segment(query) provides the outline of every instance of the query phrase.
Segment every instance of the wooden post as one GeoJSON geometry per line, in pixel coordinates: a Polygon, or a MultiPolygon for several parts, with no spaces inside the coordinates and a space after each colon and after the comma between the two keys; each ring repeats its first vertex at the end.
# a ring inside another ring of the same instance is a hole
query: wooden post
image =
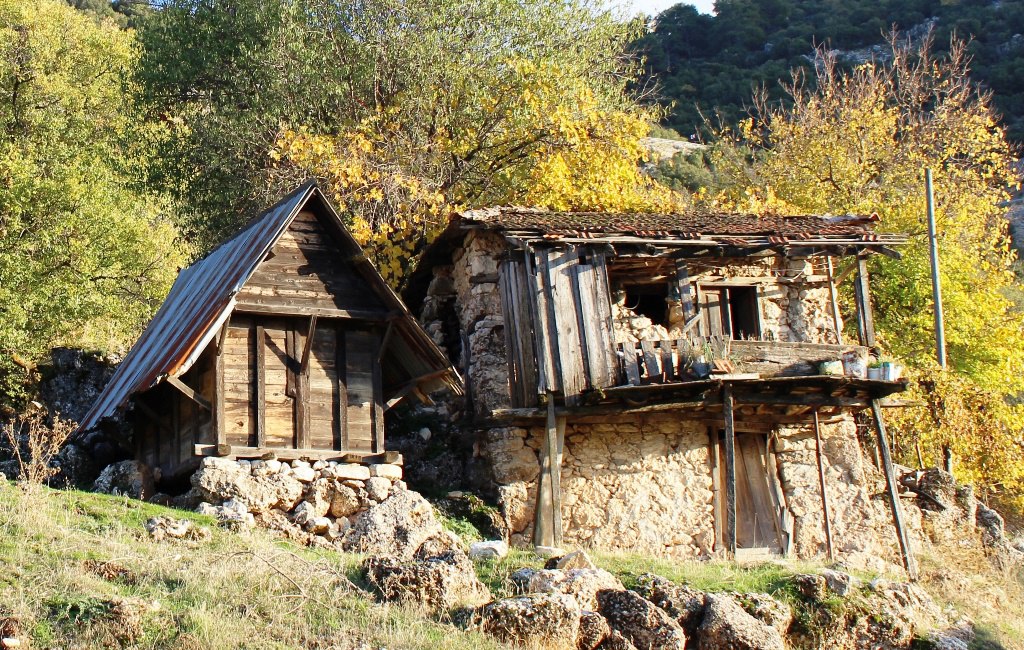
{"type": "Polygon", "coordinates": [[[550,453],[549,439],[551,435],[551,427],[556,426],[555,421],[553,395],[550,391],[547,395],[548,403],[548,419],[545,429],[545,439],[539,451],[540,470],[538,475],[534,519],[534,546],[554,546],[554,536],[549,515],[552,503],[550,480],[552,475],[550,465],[553,460],[550,453]]]}
{"type": "Polygon", "coordinates": [[[725,545],[731,558],[735,558],[737,546],[736,495],[735,429],[733,407],[734,403],[731,384],[726,383],[723,389],[723,410],[725,434],[726,492],[725,545]]]}
{"type": "Polygon", "coordinates": [[[917,571],[905,525],[903,521],[902,508],[896,486],[896,479],[880,406],[878,399],[871,399],[871,406],[872,413],[877,432],[878,445],[882,456],[883,466],[892,514],[900,548],[903,563],[911,580],[917,581],[917,571]]]}
{"type": "Polygon", "coordinates": [[[833,264],[831,256],[826,256],[826,269],[830,292],[830,301],[832,313],[834,329],[837,345],[843,345],[841,320],[838,303],[836,284],[833,277],[833,264]]]}
{"type": "Polygon", "coordinates": [[[261,448],[266,446],[266,369],[265,356],[266,342],[264,325],[256,325],[255,348],[254,352],[256,369],[256,419],[255,423],[256,431],[256,446],[261,448]]]}
{"type": "Polygon", "coordinates": [[[714,549],[719,550],[723,548],[722,514],[719,466],[719,448],[717,431],[716,427],[708,427],[708,437],[709,463],[712,481],[712,491],[713,519],[715,539],[714,544],[714,549]]]}
{"type": "Polygon", "coordinates": [[[826,548],[828,557],[830,561],[835,561],[834,550],[830,518],[830,510],[826,487],[825,477],[822,454],[822,445],[820,433],[820,429],[819,414],[816,408],[813,413],[813,424],[816,446],[816,456],[819,480],[823,511],[823,521],[826,540],[826,548]]]}
{"type": "Polygon", "coordinates": [[[335,364],[336,368],[336,401],[337,409],[335,419],[337,447],[341,452],[349,450],[348,425],[348,402],[346,356],[346,339],[344,327],[338,326],[336,332],[335,364]]]}
{"type": "Polygon", "coordinates": [[[866,260],[866,255],[862,253],[857,255],[857,275],[855,287],[858,321],[858,330],[861,346],[875,347],[875,337],[873,323],[873,318],[870,298],[869,277],[866,260]]]}
{"type": "Polygon", "coordinates": [[[944,469],[947,473],[952,474],[953,472],[953,456],[952,451],[950,446],[946,445],[942,447],[943,459],[943,465],[944,469]]]}
{"type": "MultiPolygon", "coordinates": [[[[561,547],[563,542],[563,530],[561,508],[560,474],[563,456],[566,421],[566,416],[557,416],[555,420],[555,436],[554,445],[555,453],[553,462],[549,463],[552,504],[552,520],[553,542],[556,547],[561,547]]],[[[549,406],[549,413],[553,411],[549,406]]]]}
{"type": "Polygon", "coordinates": [[[226,321],[218,338],[215,361],[214,400],[214,438],[217,445],[226,444],[226,424],[224,400],[225,384],[225,358],[224,351],[228,326],[226,321]]]}

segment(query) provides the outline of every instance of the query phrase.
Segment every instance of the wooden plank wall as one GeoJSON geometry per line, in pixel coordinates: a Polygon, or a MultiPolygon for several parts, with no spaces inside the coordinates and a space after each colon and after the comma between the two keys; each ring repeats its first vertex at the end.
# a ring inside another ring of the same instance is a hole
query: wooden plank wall
{"type": "Polygon", "coordinates": [[[377,328],[363,328],[339,319],[319,319],[314,331],[308,362],[308,378],[303,382],[301,375],[301,358],[310,324],[309,319],[236,314],[230,322],[225,340],[224,363],[225,443],[237,447],[301,448],[369,452],[383,448],[382,392],[376,367],[381,335],[377,328]],[[263,432],[259,431],[259,394],[265,398],[262,410],[263,432]],[[301,430],[307,430],[307,440],[299,441],[301,430]]]}
{"type": "Polygon", "coordinates": [[[281,237],[266,261],[262,262],[237,296],[237,303],[242,307],[296,309],[341,309],[349,311],[382,311],[386,309],[381,299],[350,264],[341,263],[339,246],[313,213],[305,212],[298,214],[289,229],[281,237]]]}
{"type": "Polygon", "coordinates": [[[586,247],[539,248],[521,262],[513,258],[502,263],[499,276],[510,352],[510,379],[513,403],[519,406],[531,406],[537,404],[536,395],[540,392],[560,392],[570,400],[588,389],[608,387],[617,384],[619,369],[612,324],[610,295],[605,256],[586,247]],[[535,265],[532,275],[527,264],[535,265]]]}

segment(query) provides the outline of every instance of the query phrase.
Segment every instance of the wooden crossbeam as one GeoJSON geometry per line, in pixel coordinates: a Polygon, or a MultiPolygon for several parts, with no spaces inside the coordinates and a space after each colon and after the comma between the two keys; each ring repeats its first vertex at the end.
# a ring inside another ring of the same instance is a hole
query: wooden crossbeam
{"type": "Polygon", "coordinates": [[[213,406],[207,399],[195,390],[186,384],[180,378],[173,376],[166,376],[166,382],[175,388],[197,405],[206,410],[212,412],[213,406]]]}

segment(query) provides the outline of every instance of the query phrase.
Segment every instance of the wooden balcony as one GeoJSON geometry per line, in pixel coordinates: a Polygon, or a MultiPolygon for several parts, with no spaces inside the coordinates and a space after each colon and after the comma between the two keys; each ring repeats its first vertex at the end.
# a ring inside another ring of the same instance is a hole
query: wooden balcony
{"type": "Polygon", "coordinates": [[[741,378],[745,379],[812,376],[820,375],[819,365],[823,362],[840,360],[852,354],[866,364],[868,357],[868,347],[856,345],[839,345],[792,342],[743,340],[727,341],[720,339],[696,340],[681,339],[677,340],[647,340],[638,342],[617,344],[617,353],[621,362],[620,386],[633,385],[665,384],[706,380],[710,377],[694,362],[703,355],[709,362],[713,359],[726,359],[731,370],[723,372],[711,366],[711,378],[741,378]]]}

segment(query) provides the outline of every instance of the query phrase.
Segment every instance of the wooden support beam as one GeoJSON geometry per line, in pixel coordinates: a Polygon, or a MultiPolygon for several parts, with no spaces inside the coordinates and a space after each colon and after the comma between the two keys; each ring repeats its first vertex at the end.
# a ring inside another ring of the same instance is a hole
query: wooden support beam
{"type": "Polygon", "coordinates": [[[831,313],[832,311],[833,327],[837,345],[843,345],[841,319],[838,303],[837,289],[836,288],[837,284],[834,280],[833,275],[833,267],[832,256],[827,256],[826,261],[827,281],[829,286],[831,313]]]}
{"type": "Polygon", "coordinates": [[[382,362],[388,346],[390,343],[395,327],[395,320],[393,319],[388,322],[386,330],[381,343],[380,350],[377,360],[378,364],[382,362]]]}
{"type": "Polygon", "coordinates": [[[197,391],[186,384],[179,378],[170,375],[166,377],[166,382],[175,388],[194,403],[207,411],[213,411],[213,405],[203,396],[197,391]]]}
{"type": "Polygon", "coordinates": [[[317,320],[317,315],[313,314],[310,318],[309,325],[302,350],[299,373],[304,374],[308,374],[309,359],[311,353],[312,343],[315,335],[317,320]]]}
{"type": "Polygon", "coordinates": [[[786,405],[793,407],[833,406],[838,407],[856,407],[865,408],[869,406],[869,400],[865,398],[832,396],[817,394],[796,395],[790,394],[783,395],[779,394],[767,394],[754,393],[737,395],[733,398],[736,404],[763,404],[786,405]]]}
{"type": "Polygon", "coordinates": [[[362,454],[335,450],[300,448],[234,446],[225,444],[218,445],[210,444],[197,444],[193,446],[193,453],[198,456],[217,456],[239,458],[262,458],[328,460],[335,460],[339,462],[373,464],[381,463],[402,464],[403,460],[398,452],[370,453],[362,454]]]}
{"type": "Polygon", "coordinates": [[[866,256],[858,254],[857,261],[857,276],[855,288],[855,294],[857,306],[858,326],[858,332],[860,339],[860,344],[869,347],[875,347],[875,337],[870,295],[870,284],[866,256]]]}
{"type": "Polygon", "coordinates": [[[813,416],[813,427],[815,436],[816,450],[816,456],[820,489],[823,511],[823,524],[825,533],[827,554],[829,561],[834,561],[835,557],[830,516],[830,506],[826,488],[822,451],[822,444],[820,432],[819,413],[815,410],[813,416]]]}
{"type": "Polygon", "coordinates": [[[735,558],[737,546],[736,495],[735,427],[733,409],[733,397],[731,384],[726,383],[723,389],[723,404],[726,481],[725,545],[730,557],[735,558]]]}
{"type": "Polygon", "coordinates": [[[561,488],[560,475],[563,455],[566,420],[565,416],[555,416],[555,422],[554,439],[548,441],[550,454],[554,450],[553,462],[549,463],[552,504],[552,525],[553,539],[555,547],[561,547],[563,542],[563,530],[561,510],[561,488]]]}
{"type": "Polygon", "coordinates": [[[713,523],[714,527],[714,550],[721,550],[723,546],[722,508],[719,466],[719,449],[717,427],[708,427],[708,436],[709,464],[711,472],[712,484],[713,523]]]}
{"type": "MultiPolygon", "coordinates": [[[[372,392],[372,407],[371,416],[373,437],[372,450],[378,453],[383,452],[385,444],[384,435],[384,399],[382,383],[382,369],[380,363],[373,363],[371,372],[372,392]]],[[[376,359],[380,353],[379,347],[371,358],[376,359]]],[[[417,395],[430,400],[421,391],[417,395]]],[[[414,393],[418,391],[418,386],[414,389],[414,393]]]]}
{"type": "Polygon", "coordinates": [[[903,520],[902,508],[897,489],[895,474],[880,406],[877,399],[872,401],[872,413],[877,435],[878,447],[881,453],[883,469],[886,481],[887,492],[897,535],[903,564],[911,580],[916,581],[918,576],[916,565],[912,553],[906,527],[903,520]]]}
{"type": "Polygon", "coordinates": [[[265,360],[266,352],[266,339],[264,326],[261,324],[256,326],[255,345],[254,355],[256,368],[256,402],[255,406],[256,416],[255,426],[256,430],[256,447],[263,447],[266,443],[266,364],[265,360]]]}
{"type": "Polygon", "coordinates": [[[226,444],[226,434],[225,393],[225,357],[224,353],[226,342],[226,337],[229,324],[227,321],[223,326],[218,341],[215,359],[214,398],[214,409],[213,413],[214,437],[216,445],[226,444]]]}

